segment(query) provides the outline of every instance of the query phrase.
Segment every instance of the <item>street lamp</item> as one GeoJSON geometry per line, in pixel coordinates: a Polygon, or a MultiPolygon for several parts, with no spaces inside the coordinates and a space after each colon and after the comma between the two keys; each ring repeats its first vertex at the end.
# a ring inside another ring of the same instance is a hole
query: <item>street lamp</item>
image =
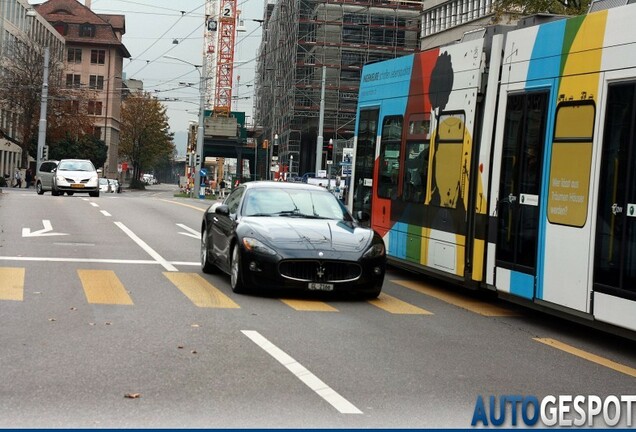
{"type": "Polygon", "coordinates": [[[200,94],[199,113],[197,136],[196,151],[198,162],[195,162],[195,172],[194,191],[195,195],[201,198],[201,169],[204,162],[204,153],[203,149],[204,143],[204,120],[205,98],[205,84],[206,80],[201,71],[204,65],[197,65],[187,61],[168,55],[164,55],[165,58],[176,60],[193,66],[199,74],[200,80],[199,90],[200,94]]]}
{"type": "Polygon", "coordinates": [[[290,154],[289,158],[290,158],[289,170],[289,174],[290,178],[292,176],[293,164],[293,158],[294,160],[293,154],[290,154]]]}
{"type": "MultiPolygon", "coordinates": [[[[40,116],[38,130],[37,152],[36,159],[36,173],[42,162],[43,152],[46,140],[46,134],[47,122],[46,118],[47,114],[48,92],[49,59],[50,53],[49,46],[45,46],[44,49],[44,54],[43,77],[41,99],[40,116]]],[[[26,17],[34,18],[38,15],[33,8],[26,11],[26,17]]]]}

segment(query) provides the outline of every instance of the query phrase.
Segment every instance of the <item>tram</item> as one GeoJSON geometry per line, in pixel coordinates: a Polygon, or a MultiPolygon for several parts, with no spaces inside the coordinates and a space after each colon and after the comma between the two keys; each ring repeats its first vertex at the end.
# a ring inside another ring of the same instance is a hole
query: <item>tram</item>
{"type": "Polygon", "coordinates": [[[524,28],[494,26],[467,34],[462,42],[390,60],[365,65],[362,71],[354,140],[354,157],[348,206],[352,210],[369,212],[371,226],[384,237],[390,263],[478,289],[495,290],[503,297],[531,304],[594,324],[608,324],[613,328],[636,331],[636,88],[636,5],[627,5],[566,19],[562,18],[524,28]]]}

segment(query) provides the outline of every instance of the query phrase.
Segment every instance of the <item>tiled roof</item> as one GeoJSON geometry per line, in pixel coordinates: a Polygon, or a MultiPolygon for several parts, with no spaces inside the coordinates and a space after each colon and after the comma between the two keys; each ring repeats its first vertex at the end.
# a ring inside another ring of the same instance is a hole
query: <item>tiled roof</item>
{"type": "Polygon", "coordinates": [[[130,53],[118,38],[116,32],[125,33],[125,15],[115,15],[97,14],[76,0],[50,0],[34,6],[39,14],[54,26],[57,23],[65,23],[67,26],[67,32],[63,35],[67,43],[71,43],[93,45],[111,45],[120,46],[122,52],[122,56],[126,58],[130,57],[130,53]],[[95,33],[94,37],[80,37],[79,30],[81,24],[90,24],[95,26],[95,33]]]}

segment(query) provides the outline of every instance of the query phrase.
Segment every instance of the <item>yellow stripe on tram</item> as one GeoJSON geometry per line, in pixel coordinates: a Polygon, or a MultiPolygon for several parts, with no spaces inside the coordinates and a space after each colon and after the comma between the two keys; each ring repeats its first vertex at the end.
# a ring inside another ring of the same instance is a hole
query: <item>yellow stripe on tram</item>
{"type": "Polygon", "coordinates": [[[421,293],[438,299],[445,302],[484,316],[494,317],[497,316],[517,316],[518,314],[511,310],[479,300],[469,298],[463,295],[450,291],[445,290],[441,288],[435,288],[420,282],[397,280],[392,280],[391,282],[421,293]]]}
{"type": "Polygon", "coordinates": [[[298,311],[306,311],[329,312],[338,312],[338,310],[332,306],[326,303],[319,301],[304,300],[286,299],[281,299],[282,302],[286,304],[290,307],[298,311]]]}
{"type": "Polygon", "coordinates": [[[88,303],[95,304],[122,305],[133,305],[133,301],[128,294],[120,280],[112,270],[85,270],[79,269],[77,272],[82,283],[83,287],[88,303]]]}
{"type": "Polygon", "coordinates": [[[213,308],[239,308],[241,307],[223,293],[217,288],[212,285],[197,273],[186,273],[164,272],[164,274],[176,287],[198,307],[213,308]]]}
{"type": "Polygon", "coordinates": [[[24,293],[25,268],[13,268],[7,267],[5,268],[0,268],[0,300],[7,300],[22,301],[24,293]]]}
{"type": "Polygon", "coordinates": [[[394,314],[431,315],[434,313],[410,304],[382,292],[377,299],[370,300],[369,303],[379,308],[394,314]]]}
{"type": "Polygon", "coordinates": [[[636,369],[613,361],[603,357],[588,352],[550,338],[532,338],[536,341],[576,356],[586,360],[616,371],[628,375],[632,377],[636,377],[636,369]]]}

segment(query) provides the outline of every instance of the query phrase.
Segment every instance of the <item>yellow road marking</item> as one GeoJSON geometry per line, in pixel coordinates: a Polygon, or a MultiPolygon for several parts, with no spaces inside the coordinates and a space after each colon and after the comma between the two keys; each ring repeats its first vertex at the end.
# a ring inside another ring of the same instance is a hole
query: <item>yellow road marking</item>
{"type": "Polygon", "coordinates": [[[636,377],[636,369],[613,361],[608,359],[582,350],[550,338],[532,338],[536,341],[584,359],[632,377],[636,377]]]}
{"type": "Polygon", "coordinates": [[[198,307],[217,308],[239,308],[241,307],[223,293],[217,288],[212,285],[197,273],[186,273],[164,272],[163,274],[187,297],[198,307]]]}
{"type": "Polygon", "coordinates": [[[0,268],[0,300],[8,300],[23,301],[25,270],[24,268],[12,268],[8,267],[6,268],[0,268]]]}
{"type": "Polygon", "coordinates": [[[410,304],[382,292],[377,299],[370,300],[369,303],[377,307],[394,314],[410,314],[431,315],[434,313],[410,304]]]}
{"type": "Polygon", "coordinates": [[[85,294],[88,302],[94,304],[129,305],[133,304],[132,300],[125,289],[123,285],[114,272],[110,270],[85,270],[79,269],[77,272],[82,283],[85,294]]]}
{"type": "Polygon", "coordinates": [[[156,198],[161,201],[162,201],[179,205],[197,210],[203,212],[204,212],[208,209],[203,209],[195,206],[179,202],[171,200],[162,199],[156,198]]]}
{"type": "Polygon", "coordinates": [[[325,302],[307,300],[281,299],[281,301],[296,310],[301,311],[309,311],[332,312],[337,312],[338,310],[325,302]]]}
{"type": "Polygon", "coordinates": [[[441,288],[435,288],[420,282],[396,280],[390,281],[421,293],[436,298],[445,302],[484,316],[517,316],[518,314],[510,310],[478,300],[472,299],[454,292],[445,290],[441,288]]]}

